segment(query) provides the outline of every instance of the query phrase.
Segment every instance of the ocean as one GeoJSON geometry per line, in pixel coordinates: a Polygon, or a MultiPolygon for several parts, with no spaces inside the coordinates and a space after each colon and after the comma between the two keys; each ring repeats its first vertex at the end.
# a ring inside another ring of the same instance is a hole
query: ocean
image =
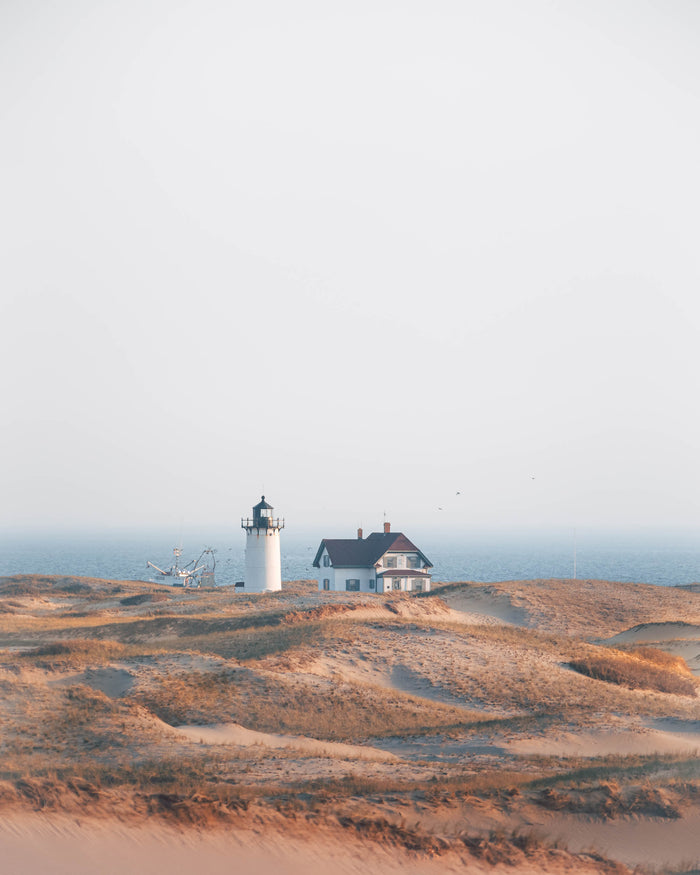
{"type": "MultiPolygon", "coordinates": [[[[599,579],[673,586],[700,582],[700,536],[692,532],[580,533],[560,532],[521,533],[407,534],[434,564],[433,580],[449,582],[465,580],[484,582],[519,579],[556,578],[599,579]]],[[[244,579],[245,537],[241,530],[192,531],[173,538],[172,533],[139,531],[131,532],[0,533],[0,576],[33,573],[86,576],[113,579],[164,580],[145,563],[150,560],[165,570],[173,563],[173,546],[183,546],[181,565],[198,557],[206,546],[216,549],[216,585],[230,585],[244,579]]],[[[317,577],[312,564],[321,537],[283,531],[281,537],[283,581],[317,577]]]]}

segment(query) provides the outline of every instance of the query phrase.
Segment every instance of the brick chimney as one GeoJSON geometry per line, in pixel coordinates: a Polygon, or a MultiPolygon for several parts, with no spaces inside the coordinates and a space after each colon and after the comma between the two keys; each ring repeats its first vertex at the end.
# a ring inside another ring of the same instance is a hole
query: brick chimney
{"type": "Polygon", "coordinates": [[[363,532],[362,528],[358,528],[357,533],[357,537],[358,539],[362,539],[363,537],[363,532]]]}
{"type": "Polygon", "coordinates": [[[391,529],[391,525],[390,522],[384,522],[384,532],[385,534],[390,533],[391,529]]]}

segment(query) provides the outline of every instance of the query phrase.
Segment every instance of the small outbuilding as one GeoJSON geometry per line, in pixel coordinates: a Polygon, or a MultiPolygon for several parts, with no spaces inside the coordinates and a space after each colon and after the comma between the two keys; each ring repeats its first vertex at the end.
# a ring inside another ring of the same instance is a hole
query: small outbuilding
{"type": "Polygon", "coordinates": [[[319,569],[319,590],[382,593],[393,591],[410,591],[417,592],[430,590],[431,575],[429,571],[433,566],[426,556],[402,533],[391,533],[390,523],[385,523],[383,533],[373,532],[365,539],[360,528],[356,539],[322,539],[313,563],[314,567],[319,569]]]}

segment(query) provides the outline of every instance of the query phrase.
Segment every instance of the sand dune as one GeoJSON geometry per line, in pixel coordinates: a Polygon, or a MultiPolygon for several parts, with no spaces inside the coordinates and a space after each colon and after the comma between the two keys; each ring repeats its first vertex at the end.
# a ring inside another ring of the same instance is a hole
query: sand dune
{"type": "Polygon", "coordinates": [[[390,762],[399,759],[392,754],[367,746],[353,745],[323,741],[307,737],[282,735],[255,731],[234,723],[213,725],[200,725],[169,727],[176,733],[193,741],[211,745],[228,744],[246,747],[257,745],[272,749],[292,749],[318,756],[336,757],[390,762]]]}
{"type": "Polygon", "coordinates": [[[659,623],[651,622],[637,625],[630,629],[625,630],[607,640],[610,644],[623,643],[638,643],[700,640],[700,625],[677,621],[668,621],[659,623]]]}
{"type": "Polygon", "coordinates": [[[631,817],[606,821],[589,818],[584,821],[572,816],[557,816],[532,820],[532,827],[553,836],[565,836],[568,849],[579,852],[592,848],[606,856],[633,867],[642,863],[648,870],[679,872],[689,875],[697,873],[697,863],[700,858],[700,815],[693,814],[677,820],[631,817]]]}
{"type": "Polygon", "coordinates": [[[700,593],[597,581],[515,581],[492,584],[450,584],[418,597],[318,592],[312,582],[295,582],[272,596],[244,597],[224,589],[185,592],[149,583],[25,577],[0,582],[0,722],[4,757],[0,777],[0,872],[10,875],[114,875],[136,869],[156,875],[195,871],[301,875],[378,873],[621,873],[623,869],[581,852],[593,846],[633,865],[655,861],[677,865],[692,856],[694,831],[700,823],[700,704],[684,665],[656,659],[656,675],[684,673],[683,687],[574,670],[577,660],[593,659],[610,667],[616,650],[644,644],[684,656],[700,675],[700,593]],[[546,847],[547,840],[568,844],[576,853],[546,847]]]}
{"type": "Polygon", "coordinates": [[[455,613],[463,615],[459,618],[464,622],[478,623],[499,622],[516,625],[527,625],[529,618],[526,608],[515,605],[510,593],[502,592],[495,586],[481,586],[476,588],[463,589],[445,596],[445,601],[455,613]]]}
{"type": "Polygon", "coordinates": [[[439,590],[440,596],[450,608],[467,613],[474,612],[495,621],[553,632],[596,638],[609,638],[636,625],[654,623],[700,624],[700,593],[677,588],[594,580],[537,580],[533,581],[511,581],[486,584],[450,584],[439,590]]]}
{"type": "Polygon", "coordinates": [[[682,657],[687,663],[689,668],[696,676],[700,677],[700,625],[677,621],[668,621],[661,623],[644,623],[625,630],[610,638],[607,642],[612,645],[621,645],[626,646],[651,644],[672,655],[682,657]]]}
{"type": "Polygon", "coordinates": [[[465,852],[443,851],[434,856],[412,853],[403,849],[330,832],[312,835],[286,834],[259,824],[256,828],[231,831],[206,831],[182,830],[155,823],[128,825],[115,821],[76,820],[58,815],[21,814],[7,816],[0,821],[0,857],[3,872],[13,875],[122,875],[131,871],[159,875],[190,875],[193,871],[210,875],[318,875],[403,875],[570,875],[599,875],[609,867],[585,854],[575,856],[563,851],[535,852],[530,862],[491,863],[477,859],[465,852]]]}
{"type": "Polygon", "coordinates": [[[697,755],[700,750],[700,731],[684,733],[674,733],[644,727],[636,731],[607,731],[576,733],[572,732],[560,733],[540,738],[534,737],[506,743],[506,748],[514,753],[529,755],[591,758],[595,757],[628,755],[677,754],[691,753],[697,755]]]}
{"type": "Polygon", "coordinates": [[[409,856],[395,851],[387,852],[378,847],[355,845],[346,841],[319,840],[312,842],[286,837],[278,833],[266,834],[260,828],[226,833],[187,831],[153,823],[141,826],[127,825],[116,822],[75,821],[70,818],[36,815],[5,816],[0,824],[0,866],[7,875],[123,875],[128,872],[141,872],[150,875],[189,875],[193,872],[202,872],[208,875],[229,875],[233,872],[260,875],[327,875],[331,871],[344,875],[366,875],[368,868],[378,875],[397,875],[401,872],[433,874],[459,872],[459,861],[411,860],[409,856]]]}

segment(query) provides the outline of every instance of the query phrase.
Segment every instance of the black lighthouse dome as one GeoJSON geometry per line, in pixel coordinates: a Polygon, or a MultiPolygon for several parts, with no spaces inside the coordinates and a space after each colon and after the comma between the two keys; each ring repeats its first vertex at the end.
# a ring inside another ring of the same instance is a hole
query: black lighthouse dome
{"type": "Polygon", "coordinates": [[[252,508],[252,519],[249,518],[241,520],[241,526],[248,531],[261,529],[276,530],[284,528],[284,519],[273,518],[273,506],[266,501],[263,494],[260,502],[252,508]]]}
{"type": "Polygon", "coordinates": [[[266,501],[263,494],[259,503],[253,507],[253,525],[261,528],[271,526],[273,506],[266,501]]]}

